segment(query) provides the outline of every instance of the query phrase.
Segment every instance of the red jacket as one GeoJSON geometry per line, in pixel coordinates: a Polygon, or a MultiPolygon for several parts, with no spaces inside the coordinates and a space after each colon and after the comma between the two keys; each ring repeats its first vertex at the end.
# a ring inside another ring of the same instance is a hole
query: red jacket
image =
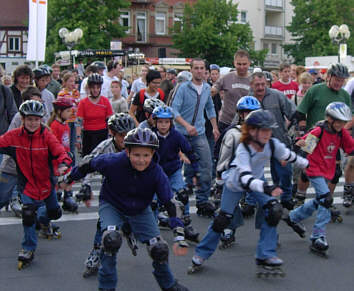
{"type": "Polygon", "coordinates": [[[46,128],[42,126],[34,133],[30,134],[22,127],[11,130],[0,137],[0,152],[11,156],[16,161],[17,167],[20,190],[26,195],[36,200],[41,200],[45,199],[49,196],[54,185],[52,160],[56,160],[57,164],[61,164],[63,163],[69,166],[72,163],[64,148],[53,134],[46,128]]]}

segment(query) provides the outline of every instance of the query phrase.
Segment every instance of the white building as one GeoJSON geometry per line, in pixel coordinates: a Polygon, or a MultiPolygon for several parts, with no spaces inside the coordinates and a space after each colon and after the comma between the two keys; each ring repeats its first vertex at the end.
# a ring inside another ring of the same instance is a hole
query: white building
{"type": "Polygon", "coordinates": [[[268,49],[268,54],[264,63],[264,67],[268,69],[274,68],[278,68],[280,64],[285,61],[289,61],[289,59],[284,53],[284,49],[280,46],[291,42],[290,41],[291,36],[285,27],[291,22],[293,14],[293,8],[290,4],[290,0],[233,0],[233,2],[238,4],[238,10],[240,11],[239,18],[241,23],[249,23],[252,30],[255,43],[255,50],[268,49]]]}

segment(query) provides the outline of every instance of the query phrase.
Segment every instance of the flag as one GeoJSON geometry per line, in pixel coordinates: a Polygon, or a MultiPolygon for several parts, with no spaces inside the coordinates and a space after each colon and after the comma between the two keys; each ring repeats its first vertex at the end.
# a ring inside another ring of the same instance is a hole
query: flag
{"type": "Polygon", "coordinates": [[[26,61],[44,61],[45,57],[46,40],[47,22],[47,6],[48,0],[29,0],[29,31],[28,35],[27,56],[26,61]]]}

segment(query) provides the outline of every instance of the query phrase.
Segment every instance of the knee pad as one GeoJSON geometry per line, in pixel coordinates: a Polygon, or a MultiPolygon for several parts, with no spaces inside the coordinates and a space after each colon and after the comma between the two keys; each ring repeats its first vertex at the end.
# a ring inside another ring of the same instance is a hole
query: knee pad
{"type": "Polygon", "coordinates": [[[333,198],[330,192],[327,193],[322,195],[321,195],[317,198],[316,199],[320,205],[328,209],[329,208],[330,208],[333,202],[333,198]]]}
{"type": "Polygon", "coordinates": [[[120,248],[122,244],[122,238],[116,226],[108,226],[107,230],[104,231],[102,237],[102,243],[103,251],[108,255],[112,256],[116,254],[120,248]]]}
{"type": "Polygon", "coordinates": [[[161,263],[166,263],[168,260],[169,252],[169,248],[167,242],[163,240],[161,236],[159,236],[151,239],[148,243],[148,251],[150,256],[154,262],[161,263]]]}
{"type": "Polygon", "coordinates": [[[342,176],[342,172],[340,164],[336,164],[335,174],[331,181],[330,182],[330,183],[335,184],[337,184],[338,183],[341,176],[342,176]]]}
{"type": "Polygon", "coordinates": [[[301,177],[302,182],[305,183],[309,182],[309,180],[306,174],[302,171],[301,174],[300,179],[301,177]]]}
{"type": "Polygon", "coordinates": [[[218,233],[222,233],[226,227],[230,224],[231,220],[233,217],[233,215],[231,214],[226,213],[222,211],[220,211],[220,212],[215,218],[212,225],[212,229],[216,232],[218,233]]]}
{"type": "Polygon", "coordinates": [[[55,220],[59,219],[62,215],[62,211],[60,207],[59,207],[55,209],[48,209],[47,211],[47,215],[50,220],[55,220]]]}
{"type": "Polygon", "coordinates": [[[185,188],[183,188],[176,192],[176,199],[183,203],[185,206],[188,203],[189,199],[189,193],[187,189],[185,188]]]}
{"type": "Polygon", "coordinates": [[[269,200],[262,208],[269,211],[266,212],[265,219],[269,226],[273,227],[277,226],[282,217],[283,209],[282,205],[276,200],[269,200]]]}
{"type": "Polygon", "coordinates": [[[36,221],[36,209],[35,205],[31,204],[24,204],[22,208],[22,217],[23,225],[26,226],[32,226],[36,221]]]}

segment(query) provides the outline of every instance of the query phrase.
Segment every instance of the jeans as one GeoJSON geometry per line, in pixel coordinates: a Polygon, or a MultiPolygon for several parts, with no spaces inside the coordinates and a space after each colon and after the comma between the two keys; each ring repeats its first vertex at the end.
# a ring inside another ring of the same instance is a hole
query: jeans
{"type": "Polygon", "coordinates": [[[13,198],[17,197],[18,193],[17,190],[17,186],[18,180],[16,175],[8,174],[4,172],[0,172],[0,209],[9,203],[10,199],[13,198]]]}
{"type": "MultiPolygon", "coordinates": [[[[181,169],[178,169],[178,170],[168,177],[172,191],[176,193],[177,192],[182,189],[185,188],[186,184],[183,179],[183,177],[181,169]]],[[[183,214],[185,215],[189,215],[190,213],[190,206],[189,202],[185,205],[184,206],[184,210],[183,214]]]]}
{"type": "Polygon", "coordinates": [[[72,160],[72,166],[75,166],[75,154],[76,134],[76,129],[75,122],[70,122],[68,123],[70,130],[70,152],[71,152],[73,157],[72,160]]]}
{"type": "Polygon", "coordinates": [[[282,166],[278,160],[272,157],[271,162],[271,174],[274,184],[279,185],[283,192],[281,195],[281,201],[287,201],[291,200],[292,196],[292,166],[289,162],[286,166],[282,166]]]}
{"type": "MultiPolygon", "coordinates": [[[[265,212],[260,210],[261,226],[260,237],[258,242],[256,258],[261,259],[276,257],[277,234],[276,227],[272,227],[268,225],[264,218],[265,212]]],[[[234,227],[239,226],[243,224],[242,215],[238,206],[239,201],[244,194],[244,192],[233,192],[224,185],[221,202],[221,211],[231,214],[238,217],[234,227]]],[[[216,232],[212,228],[213,221],[209,226],[207,233],[202,240],[197,246],[195,252],[196,254],[204,259],[208,259],[216,250],[221,234],[216,232]]],[[[262,206],[266,204],[270,200],[275,199],[263,193],[256,192],[252,192],[249,194],[253,195],[262,210],[262,206]]]]}
{"type": "MultiPolygon", "coordinates": [[[[123,214],[111,204],[101,200],[99,207],[99,215],[101,223],[101,230],[105,230],[109,226],[115,226],[120,229],[125,221],[130,224],[133,233],[138,240],[143,243],[149,243],[150,240],[160,235],[159,229],[153,216],[152,209],[148,207],[138,215],[132,216],[127,216],[123,214]]],[[[103,251],[101,254],[101,264],[98,275],[99,288],[106,289],[115,289],[118,281],[116,265],[116,255],[110,256],[103,251]]],[[[156,280],[161,288],[170,288],[176,283],[169,266],[168,262],[162,263],[153,262],[154,274],[156,280]]]]}
{"type": "Polygon", "coordinates": [[[301,206],[293,210],[289,213],[290,219],[294,222],[299,222],[311,216],[317,208],[317,214],[311,237],[309,239],[314,239],[318,238],[322,236],[326,237],[326,225],[330,220],[331,217],[330,210],[319,204],[318,198],[322,195],[330,192],[328,187],[327,182],[324,177],[309,177],[310,182],[315,189],[316,195],[316,199],[312,199],[301,206]]]}
{"type": "MultiPolygon", "coordinates": [[[[211,167],[212,169],[211,160],[211,155],[208,142],[205,134],[197,136],[186,136],[186,137],[191,145],[194,152],[197,158],[199,166],[200,172],[200,178],[199,185],[196,191],[196,200],[197,204],[202,203],[207,201],[210,195],[211,181],[211,167]]],[[[194,175],[194,171],[191,165],[184,164],[184,174],[187,185],[193,185],[192,179],[194,175]]]]}
{"type": "MultiPolygon", "coordinates": [[[[45,225],[49,225],[50,221],[47,214],[47,210],[56,210],[60,207],[57,200],[57,196],[55,191],[56,190],[52,189],[51,193],[44,201],[40,200],[36,200],[24,194],[21,194],[21,198],[23,205],[30,204],[35,205],[37,210],[37,215],[36,217],[38,222],[45,225]]],[[[27,226],[23,225],[24,231],[24,237],[22,243],[22,248],[25,250],[29,250],[34,251],[37,245],[36,222],[31,226],[27,226]]]]}
{"type": "Polygon", "coordinates": [[[213,136],[209,137],[207,137],[208,142],[210,150],[211,155],[212,171],[212,180],[214,180],[216,176],[216,162],[214,158],[214,153],[215,141],[213,136]]]}

